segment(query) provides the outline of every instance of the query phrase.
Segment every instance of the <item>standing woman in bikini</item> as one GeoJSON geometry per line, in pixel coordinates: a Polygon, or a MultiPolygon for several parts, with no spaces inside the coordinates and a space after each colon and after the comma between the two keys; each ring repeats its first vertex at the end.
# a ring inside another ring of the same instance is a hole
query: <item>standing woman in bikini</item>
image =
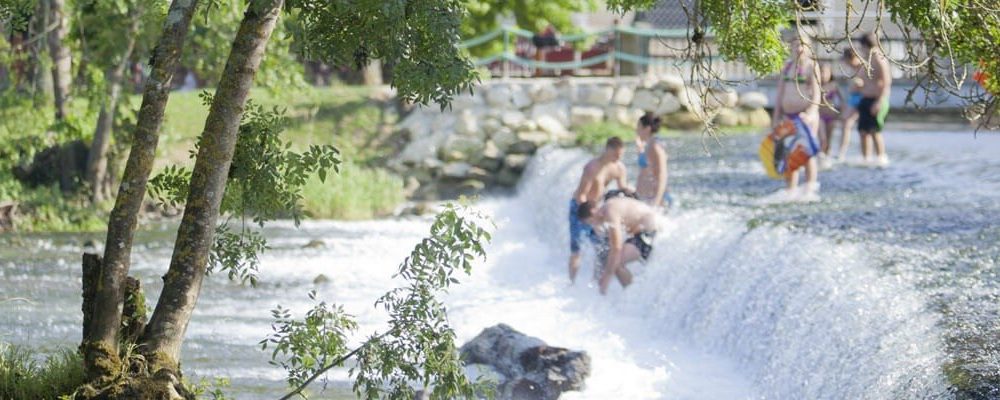
{"type": "MultiPolygon", "coordinates": [[[[819,110],[821,92],[818,67],[814,61],[808,38],[793,32],[790,41],[790,60],[785,64],[778,82],[775,106],[772,118],[772,126],[776,127],[785,120],[791,120],[797,129],[796,138],[809,147],[811,155],[819,152],[817,133],[820,125],[819,110]]],[[[774,194],[775,200],[818,200],[818,171],[816,157],[810,157],[805,165],[806,175],[806,183],[802,191],[798,187],[799,170],[786,174],[786,188],[774,194]]]]}
{"type": "Polygon", "coordinates": [[[841,120],[843,104],[845,102],[840,90],[838,83],[832,78],[832,67],[827,64],[820,66],[820,73],[823,96],[824,101],[819,110],[819,114],[821,122],[820,127],[820,142],[821,152],[819,155],[819,160],[821,168],[830,168],[832,164],[831,149],[832,145],[833,133],[837,123],[841,120]]]}
{"type": "Polygon", "coordinates": [[[637,127],[638,143],[640,147],[638,162],[640,169],[636,186],[636,194],[638,199],[654,207],[668,207],[671,200],[667,192],[667,154],[665,148],[657,141],[655,136],[660,127],[661,120],[651,112],[647,112],[639,121],[637,127]]]}

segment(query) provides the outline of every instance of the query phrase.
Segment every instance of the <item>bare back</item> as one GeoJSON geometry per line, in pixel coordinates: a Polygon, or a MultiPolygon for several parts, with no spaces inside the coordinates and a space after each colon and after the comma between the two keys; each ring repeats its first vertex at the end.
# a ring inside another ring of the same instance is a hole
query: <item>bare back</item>
{"type": "Polygon", "coordinates": [[[629,198],[614,198],[605,203],[605,210],[608,228],[621,227],[626,235],[633,235],[637,233],[655,231],[657,230],[656,219],[656,213],[652,207],[640,201],[629,198]]]}
{"type": "Polygon", "coordinates": [[[871,53],[870,71],[863,68],[859,71],[858,75],[863,81],[861,92],[864,97],[875,98],[882,96],[885,90],[891,83],[891,76],[887,59],[880,51],[874,50],[871,53]]]}
{"type": "Polygon", "coordinates": [[[636,193],[640,199],[650,202],[654,205],[659,205],[666,190],[667,182],[667,155],[665,149],[654,139],[650,139],[646,145],[645,152],[647,158],[648,166],[640,169],[636,185],[636,193]]]}
{"type": "Polygon", "coordinates": [[[599,199],[604,195],[608,182],[615,180],[619,182],[623,182],[625,177],[625,168],[623,163],[619,162],[610,162],[602,163],[601,158],[595,158],[586,164],[580,183],[577,189],[574,193],[574,198],[580,203],[599,199]]]}

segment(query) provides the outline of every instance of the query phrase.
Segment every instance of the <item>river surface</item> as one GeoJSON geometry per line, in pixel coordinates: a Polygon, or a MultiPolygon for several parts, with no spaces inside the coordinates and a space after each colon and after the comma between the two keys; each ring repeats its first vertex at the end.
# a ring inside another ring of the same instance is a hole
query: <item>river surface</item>
{"type": "MultiPolygon", "coordinates": [[[[821,203],[760,206],[755,200],[780,188],[780,182],[767,180],[755,156],[758,137],[742,135],[705,140],[697,137],[663,138],[670,154],[670,187],[677,204],[663,219],[649,264],[633,266],[636,283],[625,291],[616,286],[603,298],[586,278],[569,287],[565,267],[567,254],[566,205],[588,155],[579,150],[544,148],[534,159],[515,194],[482,198],[475,206],[493,218],[497,228],[486,259],[446,297],[451,321],[462,343],[484,328],[502,322],[554,345],[586,350],[594,360],[586,391],[566,393],[564,399],[1000,399],[1000,138],[996,133],[905,131],[886,134],[893,163],[884,170],[842,165],[821,173],[821,203]]],[[[228,377],[233,385],[225,391],[237,399],[270,399],[283,393],[284,374],[257,345],[270,331],[270,310],[279,304],[300,313],[312,307],[306,293],[316,289],[319,299],[341,304],[361,322],[360,336],[384,328],[385,317],[373,307],[374,299],[398,283],[390,278],[399,263],[428,231],[430,218],[413,217],[367,222],[310,221],[296,229],[289,223],[275,223],[265,231],[273,248],[263,256],[259,288],[244,288],[217,274],[207,280],[184,346],[183,365],[190,379],[228,377]],[[312,240],[322,240],[324,248],[302,248],[312,240]],[[329,283],[313,283],[320,274],[329,277],[329,283]]],[[[47,349],[76,346],[80,337],[80,244],[95,235],[8,235],[0,237],[0,340],[47,349]]],[[[170,256],[173,226],[161,226],[138,235],[132,272],[145,283],[151,307],[170,256]]],[[[333,371],[318,398],[350,398],[347,371],[333,371]]],[[[581,277],[590,277],[592,256],[587,253],[581,277]]],[[[635,177],[634,154],[628,166],[635,177]]]]}

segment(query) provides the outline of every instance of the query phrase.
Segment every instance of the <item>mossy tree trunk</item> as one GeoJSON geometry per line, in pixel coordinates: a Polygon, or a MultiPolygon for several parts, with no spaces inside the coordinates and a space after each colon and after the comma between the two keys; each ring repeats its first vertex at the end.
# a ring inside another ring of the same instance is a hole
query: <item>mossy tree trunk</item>
{"type": "Polygon", "coordinates": [[[97,203],[103,200],[108,192],[107,183],[107,159],[117,107],[121,93],[125,71],[129,65],[131,56],[135,46],[139,28],[139,14],[136,5],[129,11],[129,25],[125,34],[127,38],[126,46],[120,56],[120,62],[106,72],[107,97],[100,110],[94,135],[88,155],[86,177],[91,189],[91,202],[97,203]]]}
{"type": "Polygon", "coordinates": [[[179,228],[169,269],[164,278],[164,286],[142,340],[140,347],[151,362],[150,371],[163,376],[163,370],[177,372],[181,346],[191,316],[198,298],[207,266],[228,174],[235,149],[240,122],[248,95],[270,36],[276,24],[284,0],[255,0],[249,4],[233,43],[225,69],[218,84],[201,139],[183,216],[179,228]]]}
{"type": "Polygon", "coordinates": [[[64,42],[68,32],[68,22],[64,11],[65,5],[65,0],[46,0],[48,4],[48,25],[47,39],[50,56],[52,60],[51,71],[56,120],[61,121],[66,117],[66,107],[69,95],[71,79],[71,57],[69,48],[64,42]]]}
{"type": "Polygon", "coordinates": [[[99,282],[93,293],[91,317],[84,328],[87,333],[82,346],[87,374],[91,380],[98,381],[113,378],[118,371],[109,367],[120,365],[118,354],[119,341],[118,334],[124,303],[123,285],[128,273],[133,236],[154,159],[164,112],[171,88],[171,83],[198,0],[174,0],[170,5],[163,32],[153,52],[150,75],[144,89],[143,100],[139,111],[131,149],[114,207],[109,217],[108,231],[99,282]]]}

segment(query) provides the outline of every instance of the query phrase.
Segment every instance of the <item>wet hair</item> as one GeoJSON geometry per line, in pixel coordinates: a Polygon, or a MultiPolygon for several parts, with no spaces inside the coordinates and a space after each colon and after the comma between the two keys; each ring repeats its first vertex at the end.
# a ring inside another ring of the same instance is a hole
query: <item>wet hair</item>
{"type": "Polygon", "coordinates": [[[624,143],[619,137],[615,136],[614,136],[609,138],[606,142],[606,148],[611,149],[619,149],[623,147],[624,143]]]}
{"type": "Polygon", "coordinates": [[[582,203],[578,206],[576,215],[579,220],[585,220],[591,217],[594,213],[595,204],[591,201],[587,201],[582,203]]]}
{"type": "Polygon", "coordinates": [[[656,133],[660,127],[661,121],[660,117],[656,116],[651,112],[647,112],[638,120],[642,126],[650,127],[652,133],[656,133]]]}
{"type": "Polygon", "coordinates": [[[852,48],[848,47],[843,50],[842,54],[841,59],[845,61],[849,61],[857,59],[858,57],[854,50],[852,48]]]}
{"type": "Polygon", "coordinates": [[[856,40],[862,45],[869,48],[875,48],[877,41],[877,36],[872,32],[867,32],[857,37],[856,40]]]}

